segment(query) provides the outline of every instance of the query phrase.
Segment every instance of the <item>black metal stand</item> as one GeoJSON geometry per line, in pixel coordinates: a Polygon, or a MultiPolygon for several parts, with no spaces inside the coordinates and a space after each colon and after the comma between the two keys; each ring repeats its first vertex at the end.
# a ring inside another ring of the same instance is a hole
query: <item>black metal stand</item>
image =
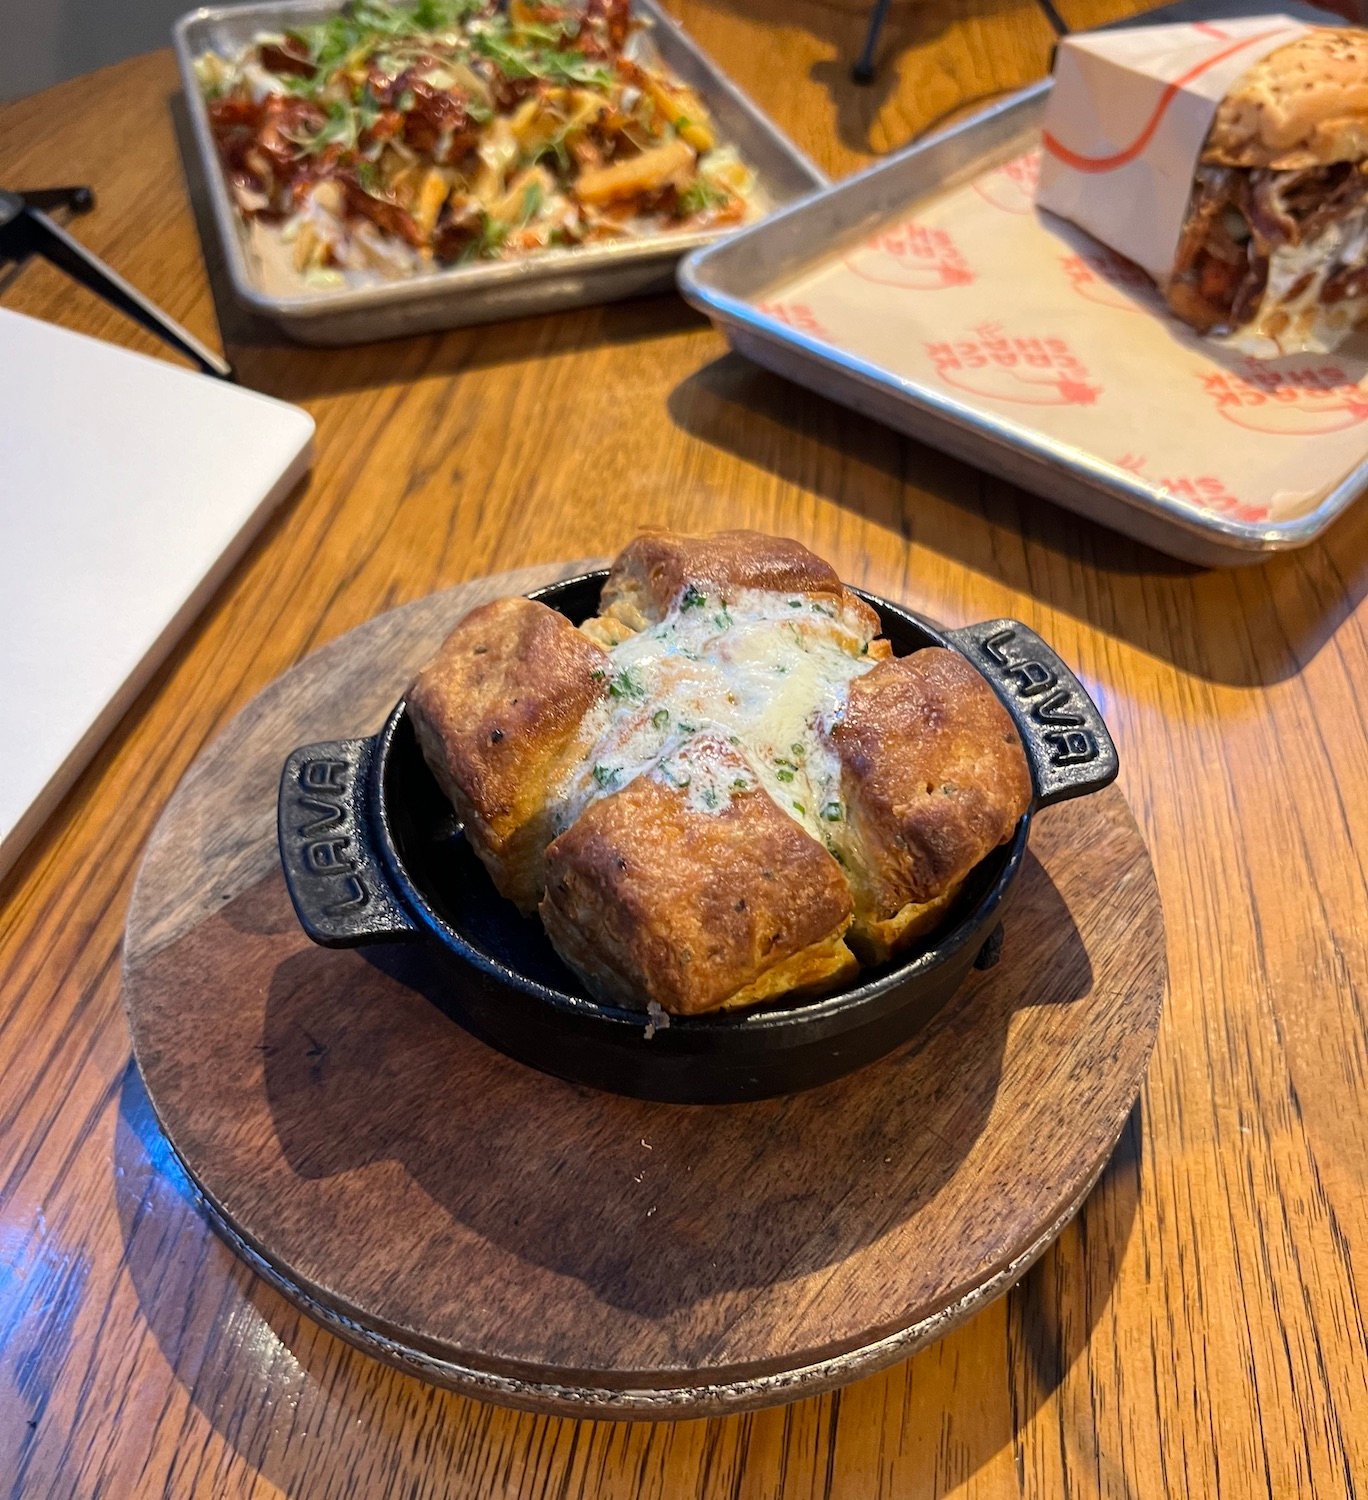
{"type": "MultiPolygon", "coordinates": [[[[866,85],[872,82],[876,73],[875,62],[877,49],[892,0],[876,0],[870,19],[862,49],[858,58],[852,69],[852,78],[857,84],[866,85]]],[[[1061,17],[1052,0],[1035,0],[1058,37],[1067,35],[1070,29],[1061,17]]]]}
{"type": "Polygon", "coordinates": [[[116,272],[93,255],[48,216],[48,210],[65,208],[75,213],[87,212],[94,204],[93,192],[87,187],[64,187],[26,192],[22,195],[0,189],[0,265],[10,262],[18,265],[34,254],[42,256],[195,363],[204,372],[226,380],[234,379],[231,366],[168,316],[116,272]]]}
{"type": "Polygon", "coordinates": [[[891,0],[876,0],[861,53],[852,70],[853,81],[862,85],[872,83],[875,73],[875,56],[882,31],[886,21],[891,0]]]}

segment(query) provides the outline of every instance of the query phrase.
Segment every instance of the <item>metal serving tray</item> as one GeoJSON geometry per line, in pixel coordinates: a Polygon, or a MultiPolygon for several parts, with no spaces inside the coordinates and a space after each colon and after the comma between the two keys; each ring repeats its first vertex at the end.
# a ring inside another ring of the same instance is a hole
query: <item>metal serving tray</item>
{"type": "MultiPolygon", "coordinates": [[[[632,241],[545,252],[516,261],[475,264],[363,287],[272,295],[261,286],[212,141],[206,107],[193,74],[193,59],[208,51],[234,52],[261,31],[315,23],[343,9],[340,0],[265,0],[255,4],[201,8],[182,17],[174,27],[174,43],[188,111],[231,284],[239,301],[293,338],[309,344],[338,345],[397,337],[673,289],[676,263],[683,254],[719,239],[720,232],[664,233],[632,241]]],[[[827,179],[686,36],[681,27],[650,0],[633,0],[636,14],[651,24],[650,37],[663,64],[704,98],[723,140],[735,146],[755,171],[769,205],[779,208],[825,184],[827,179]]]]}
{"type": "MultiPolygon", "coordinates": [[[[1178,557],[1211,567],[1257,562],[1271,552],[1303,546],[1316,538],[1368,485],[1368,435],[1364,439],[1364,459],[1301,513],[1281,519],[1244,520],[1209,512],[1082,449],[1006,419],[993,408],[900,375],[841,346],[839,328],[820,339],[763,310],[765,300],[796,277],[840,256],[897,218],[1037,146],[1048,80],[1012,96],[997,106],[742,230],[723,243],[693,254],[679,267],[679,286],[686,299],[709,315],[738,351],[776,372],[975,465],[1178,557]]],[[[1172,410],[1155,416],[1182,423],[1180,398],[1172,410]]]]}

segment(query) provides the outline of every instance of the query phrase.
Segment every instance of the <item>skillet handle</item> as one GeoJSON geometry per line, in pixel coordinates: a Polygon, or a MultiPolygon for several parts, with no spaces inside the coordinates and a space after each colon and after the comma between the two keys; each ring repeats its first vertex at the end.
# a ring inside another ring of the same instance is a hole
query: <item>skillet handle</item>
{"type": "Polygon", "coordinates": [[[1116,748],[1099,712],[1084,687],[1053,650],[1033,630],[1016,620],[998,619],[947,632],[948,636],[989,681],[1011,714],[1022,737],[1031,769],[1035,793],[1034,805],[1039,808],[1102,789],[1116,779],[1119,767],[1116,748]]]}
{"type": "Polygon", "coordinates": [[[278,799],[278,840],[287,891],[303,929],[316,944],[338,948],[411,939],[418,935],[371,844],[367,811],[376,741],[370,738],[321,743],[300,748],[291,753],[283,770],[278,799]]]}

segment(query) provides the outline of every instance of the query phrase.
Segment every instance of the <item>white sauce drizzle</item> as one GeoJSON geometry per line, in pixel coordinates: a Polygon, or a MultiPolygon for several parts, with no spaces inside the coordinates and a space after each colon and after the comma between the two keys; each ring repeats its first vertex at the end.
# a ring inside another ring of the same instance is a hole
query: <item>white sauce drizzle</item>
{"type": "Polygon", "coordinates": [[[1247,326],[1219,342],[1239,351],[1264,357],[1295,353],[1330,353],[1368,313],[1368,296],[1345,299],[1333,304],[1320,303],[1323,285],[1331,272],[1363,264],[1368,255],[1368,207],[1343,219],[1329,223],[1319,236],[1298,246],[1284,245],[1271,254],[1266,290],[1254,318],[1247,326]],[[1293,299],[1288,294],[1310,272],[1306,285],[1293,299]]]}

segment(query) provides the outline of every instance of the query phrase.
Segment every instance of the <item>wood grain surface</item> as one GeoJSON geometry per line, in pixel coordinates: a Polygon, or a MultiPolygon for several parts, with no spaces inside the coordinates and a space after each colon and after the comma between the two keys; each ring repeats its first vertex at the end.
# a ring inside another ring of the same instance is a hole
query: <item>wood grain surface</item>
{"type": "MultiPolygon", "coordinates": [[[[1368,1358],[1360,1290],[1368,1274],[1368,721],[1368,506],[1353,511],[1315,547],[1236,574],[1182,567],[747,366],[673,298],[349,351],[284,349],[215,301],[178,159],[174,67],[159,53],[0,109],[0,173],[9,186],[91,181],[101,201],[75,232],[205,339],[221,331],[247,383],[305,404],[318,420],[317,465],[123,723],[0,893],[0,1493],[38,1497],[244,1496],[759,1497],[1343,1496],[1368,1489],[1368,1358]],[[315,647],[394,604],[503,568],[612,551],[638,522],[754,525],[796,533],[853,579],[951,623],[1011,614],[1035,627],[1082,672],[1121,746],[1122,788],[1145,830],[1165,911],[1171,989],[1147,1086],[1116,1153],[1079,1218],[1011,1295],[915,1358],[835,1394],[752,1415],[675,1424],[580,1423],[520,1415],[442,1392],[383,1367],[311,1324],[237,1262],[203,1221],[132,1072],[118,980],[120,940],[138,857],[160,811],[199,749],[265,685],[315,647]]],[[[851,0],[673,0],[677,14],[822,164],[839,173],[924,127],[941,111],[1045,73],[1051,36],[1034,7],[997,0],[895,0],[885,74],[868,93],[845,82],[865,8],[851,0]]],[[[32,264],[0,289],[5,305],[141,348],[152,343],[52,270],[32,264]]],[[[1128,0],[1066,0],[1075,25],[1123,13],[1128,0]]]]}
{"type": "Polygon", "coordinates": [[[699,1415],[792,1399],[885,1366],[962,1320],[1022,1273],[1078,1205],[1111,1153],[1135,1100],[1157,1029],[1164,988],[1163,926],[1148,853],[1117,788],[1042,812],[1006,920],[1003,962],[969,982],[926,1031],[876,1065],[804,1094],[730,1107],[666,1106],[567,1084],[508,1060],[455,1025],[439,1006],[459,1003],[461,980],[419,951],[317,949],[295,919],[280,871],[274,811],[283,755],[297,744],[372,732],[456,621],[476,604],[567,577],[573,570],[523,569],[419,599],[353,630],[275,681],[197,759],[150,838],[125,936],[124,995],[143,1084],[172,1147],[226,1230],[294,1300],[363,1347],[461,1390],[559,1414],[699,1415]]]}

